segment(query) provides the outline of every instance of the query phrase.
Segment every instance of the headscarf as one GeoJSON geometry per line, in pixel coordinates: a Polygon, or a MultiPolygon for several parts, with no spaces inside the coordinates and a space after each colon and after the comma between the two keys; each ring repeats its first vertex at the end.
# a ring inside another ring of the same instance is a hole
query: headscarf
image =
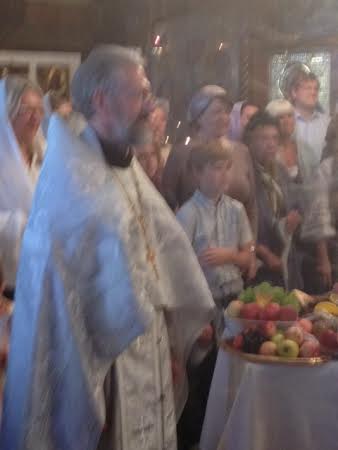
{"type": "Polygon", "coordinates": [[[33,183],[29,176],[28,172],[21,154],[20,149],[9,118],[7,110],[7,99],[6,78],[0,81],[0,156],[1,160],[0,171],[0,210],[14,210],[18,209],[28,214],[30,209],[34,187],[33,183]]]}
{"type": "Polygon", "coordinates": [[[189,105],[187,115],[187,119],[190,125],[196,122],[207,109],[214,99],[219,99],[225,103],[231,110],[232,104],[229,98],[226,90],[219,86],[215,85],[206,85],[194,94],[189,105]]]}

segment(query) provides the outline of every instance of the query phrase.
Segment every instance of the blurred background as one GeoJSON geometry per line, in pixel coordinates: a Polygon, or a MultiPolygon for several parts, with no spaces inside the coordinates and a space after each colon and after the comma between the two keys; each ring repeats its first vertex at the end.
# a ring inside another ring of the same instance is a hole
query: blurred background
{"type": "Polygon", "coordinates": [[[149,73],[155,94],[170,99],[171,107],[169,130],[171,141],[185,134],[185,112],[193,91],[204,84],[218,84],[226,88],[235,102],[246,98],[259,105],[264,105],[272,98],[282,96],[286,76],[295,64],[303,64],[317,75],[321,83],[320,102],[323,109],[331,113],[335,111],[338,93],[338,1],[332,0],[113,0],[2,0],[0,7],[0,74],[15,73],[27,74],[40,83],[44,91],[53,90],[67,91],[69,79],[81,59],[95,44],[111,42],[141,47],[147,56],[149,73]]]}

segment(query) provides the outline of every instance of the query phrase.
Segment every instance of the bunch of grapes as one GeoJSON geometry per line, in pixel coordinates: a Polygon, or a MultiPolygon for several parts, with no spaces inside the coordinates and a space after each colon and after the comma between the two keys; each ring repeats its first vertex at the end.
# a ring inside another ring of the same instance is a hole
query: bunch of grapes
{"type": "Polygon", "coordinates": [[[250,353],[257,354],[263,342],[267,340],[257,329],[249,329],[243,332],[244,343],[243,341],[243,351],[246,353],[250,353]]]}

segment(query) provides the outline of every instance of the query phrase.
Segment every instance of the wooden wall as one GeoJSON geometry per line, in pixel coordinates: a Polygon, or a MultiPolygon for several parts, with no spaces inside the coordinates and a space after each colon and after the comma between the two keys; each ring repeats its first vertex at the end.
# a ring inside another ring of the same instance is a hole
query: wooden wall
{"type": "MultiPolygon", "coordinates": [[[[21,13],[21,20],[15,20],[11,14],[12,22],[8,22],[4,32],[0,33],[0,48],[3,50],[22,50],[79,51],[84,52],[91,48],[95,42],[96,36],[98,29],[98,21],[97,6],[93,3],[83,4],[66,4],[61,2],[60,4],[51,4],[44,2],[38,2],[28,3],[21,1],[17,8],[21,13]]],[[[4,0],[12,2],[17,0],[4,0]]]]}
{"type": "Polygon", "coordinates": [[[333,55],[332,87],[332,106],[338,97],[338,41],[335,36],[338,25],[338,2],[334,0],[268,0],[252,0],[248,9],[248,0],[144,0],[0,0],[0,49],[17,50],[76,51],[85,55],[96,43],[113,42],[141,47],[146,50],[150,61],[150,69],[156,92],[171,97],[175,117],[184,116],[187,102],[193,90],[203,83],[219,83],[228,88],[234,99],[249,98],[263,106],[268,99],[268,61],[274,53],[291,49],[317,48],[328,49],[333,55]],[[152,42],[154,34],[158,32],[165,35],[167,56],[157,59],[152,57],[152,42]],[[217,43],[222,41],[226,42],[226,51],[219,54],[215,51],[217,43]]]}

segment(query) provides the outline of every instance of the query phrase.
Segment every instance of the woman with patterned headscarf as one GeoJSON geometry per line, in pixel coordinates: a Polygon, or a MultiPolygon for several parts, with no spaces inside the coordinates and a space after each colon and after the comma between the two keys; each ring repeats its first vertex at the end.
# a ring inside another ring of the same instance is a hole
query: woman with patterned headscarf
{"type": "MultiPolygon", "coordinates": [[[[219,139],[228,139],[228,135],[230,123],[230,115],[232,108],[232,104],[226,92],[222,87],[215,85],[206,85],[196,92],[191,99],[187,114],[187,118],[190,128],[190,135],[183,144],[178,145],[172,149],[163,174],[163,193],[170,207],[175,210],[188,200],[194,192],[197,186],[193,174],[188,165],[191,150],[197,143],[206,143],[219,139]]],[[[226,193],[231,197],[241,202],[245,208],[252,228],[255,235],[257,222],[256,207],[256,201],[254,195],[254,182],[251,159],[247,147],[239,142],[231,142],[233,163],[230,171],[228,184],[225,188],[226,193]]]]}

